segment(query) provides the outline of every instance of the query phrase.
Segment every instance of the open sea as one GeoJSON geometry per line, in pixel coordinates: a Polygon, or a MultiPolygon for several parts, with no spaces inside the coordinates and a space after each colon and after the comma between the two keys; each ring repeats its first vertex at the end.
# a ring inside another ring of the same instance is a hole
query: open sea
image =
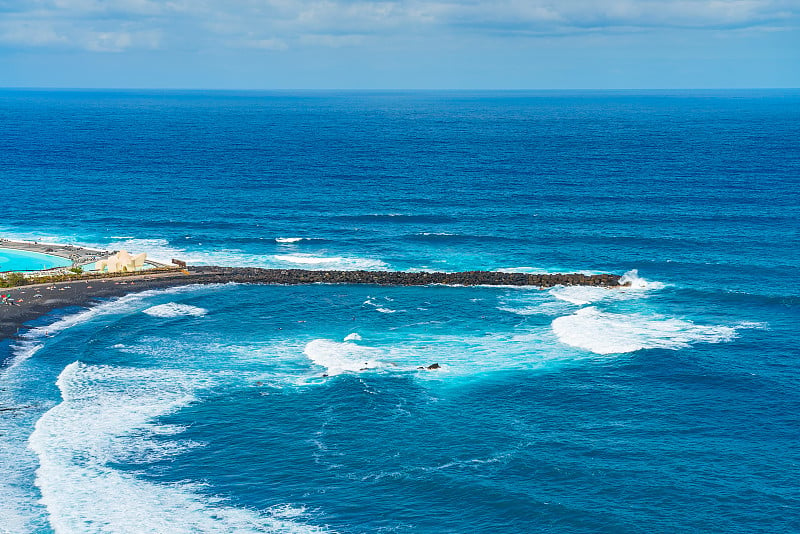
{"type": "Polygon", "coordinates": [[[628,273],[632,288],[389,287],[336,285],[284,286],[223,285],[140,292],[87,309],[65,309],[41,319],[21,338],[0,343],[0,406],[21,408],[0,412],[0,533],[793,533],[800,526],[800,91],[604,92],[312,92],[42,91],[2,90],[0,94],[0,237],[86,245],[202,264],[287,268],[628,273]]]}

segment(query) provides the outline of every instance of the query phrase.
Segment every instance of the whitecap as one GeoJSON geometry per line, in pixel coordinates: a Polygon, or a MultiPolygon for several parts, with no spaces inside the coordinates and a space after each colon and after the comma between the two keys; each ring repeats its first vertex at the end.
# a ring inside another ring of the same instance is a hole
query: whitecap
{"type": "Polygon", "coordinates": [[[387,264],[380,260],[367,258],[334,256],[329,257],[321,256],[316,256],[309,254],[279,254],[271,257],[277,262],[294,264],[308,266],[313,266],[320,269],[343,270],[378,270],[387,268],[387,264]]]}
{"type": "Polygon", "coordinates": [[[147,290],[122,296],[97,305],[83,311],[63,317],[51,324],[34,328],[24,333],[12,347],[12,357],[2,372],[6,372],[20,364],[32,356],[42,348],[44,339],[72,327],[92,320],[101,316],[131,313],[137,309],[146,298],[161,294],[174,294],[197,290],[210,286],[194,285],[163,289],[147,290]]]}
{"type": "Polygon", "coordinates": [[[215,384],[208,376],[175,370],[138,369],[87,365],[75,361],[63,370],[57,381],[63,401],[39,418],[28,444],[38,457],[40,466],[36,473],[36,484],[41,492],[41,502],[46,506],[53,531],[61,533],[82,532],[135,532],[139,533],[194,532],[324,532],[319,528],[293,520],[301,513],[293,513],[297,508],[288,505],[261,513],[224,504],[221,500],[204,494],[196,484],[159,484],[139,478],[132,472],[116,470],[113,465],[119,462],[128,463],[156,458],[178,454],[188,446],[186,442],[149,439],[153,436],[181,432],[180,428],[165,428],[155,423],[156,418],[173,412],[193,402],[200,391],[215,384]]]}
{"type": "Polygon", "coordinates": [[[380,307],[376,308],[376,311],[381,313],[388,314],[396,313],[398,311],[396,310],[395,310],[383,307],[380,307]]]}
{"type": "Polygon", "coordinates": [[[327,368],[327,374],[332,376],[347,372],[355,372],[380,368],[383,364],[376,358],[382,353],[378,349],[354,344],[349,342],[342,343],[325,339],[315,339],[307,344],[304,349],[304,353],[314,364],[327,368]]]}
{"type": "Polygon", "coordinates": [[[499,268],[494,270],[494,272],[505,273],[512,273],[535,274],[549,274],[552,272],[541,268],[526,266],[517,267],[499,268]]]}
{"type": "Polygon", "coordinates": [[[143,313],[156,317],[167,318],[185,316],[201,317],[207,314],[209,311],[203,308],[190,305],[172,302],[153,306],[144,310],[143,313]]]}
{"type": "Polygon", "coordinates": [[[276,243],[288,244],[300,242],[305,240],[309,240],[307,238],[299,237],[279,237],[275,238],[276,243]]]}
{"type": "Polygon", "coordinates": [[[632,269],[622,275],[619,280],[619,284],[622,285],[628,284],[631,289],[660,289],[664,287],[664,284],[660,282],[649,281],[639,276],[638,269],[632,269]]]}
{"type": "Polygon", "coordinates": [[[656,289],[658,285],[652,283],[648,286],[636,287],[608,287],[580,286],[558,286],[549,290],[549,294],[559,300],[581,306],[600,301],[617,301],[643,298],[648,296],[648,292],[642,289],[656,289]]]}
{"type": "Polygon", "coordinates": [[[360,341],[363,339],[362,338],[359,334],[354,332],[347,335],[344,339],[344,341],[360,341]]]}
{"type": "Polygon", "coordinates": [[[718,343],[730,341],[736,337],[736,327],[709,325],[698,325],[689,321],[655,315],[629,314],[619,314],[599,311],[595,306],[579,310],[574,314],[557,318],[552,321],[552,329],[562,343],[599,354],[626,353],[644,349],[666,349],[677,350],[698,343],[718,343]]]}

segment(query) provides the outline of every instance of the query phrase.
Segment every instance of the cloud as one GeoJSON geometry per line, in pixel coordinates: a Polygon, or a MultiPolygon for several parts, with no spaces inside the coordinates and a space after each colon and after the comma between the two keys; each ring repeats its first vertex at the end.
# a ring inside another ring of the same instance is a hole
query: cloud
{"type": "Polygon", "coordinates": [[[84,35],[80,45],[87,50],[98,52],[122,52],[130,48],[151,49],[158,49],[161,39],[161,35],[159,31],[145,31],[135,32],[119,31],[117,32],[90,32],[84,35]]]}
{"type": "Polygon", "coordinates": [[[68,43],[69,39],[65,36],[60,34],[58,30],[49,22],[24,21],[0,21],[0,42],[26,47],[34,47],[55,45],[68,43]]]}
{"type": "Polygon", "coordinates": [[[283,51],[289,48],[287,43],[281,39],[273,38],[266,39],[254,39],[246,40],[241,43],[242,46],[251,48],[278,51],[283,51]]]}
{"type": "Polygon", "coordinates": [[[800,9],[796,0],[464,0],[188,0],[0,0],[0,42],[15,46],[54,47],[72,46],[99,52],[164,48],[198,49],[214,47],[259,49],[279,51],[295,47],[322,47],[359,46],[376,40],[421,35],[467,37],[506,37],[578,34],[601,31],[609,33],[660,28],[680,28],[696,30],[718,30],[768,27],[772,29],[793,28],[798,24],[800,9]]]}

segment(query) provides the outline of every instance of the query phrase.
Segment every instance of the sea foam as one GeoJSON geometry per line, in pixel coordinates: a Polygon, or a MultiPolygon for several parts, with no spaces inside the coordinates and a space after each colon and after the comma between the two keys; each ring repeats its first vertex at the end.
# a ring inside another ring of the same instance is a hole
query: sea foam
{"type": "Polygon", "coordinates": [[[185,316],[201,317],[207,314],[207,310],[203,308],[179,303],[172,302],[158,305],[143,310],[143,313],[156,317],[167,318],[185,316]]]}
{"type": "Polygon", "coordinates": [[[654,349],[658,348],[676,350],[698,343],[718,343],[730,341],[736,336],[736,327],[698,325],[688,321],[664,317],[659,315],[621,314],[603,312],[594,307],[582,309],[571,315],[557,318],[552,321],[552,329],[562,343],[599,354],[627,353],[643,349],[654,349]]]}
{"type": "Polygon", "coordinates": [[[340,342],[324,339],[317,339],[308,343],[304,349],[304,354],[315,364],[326,368],[326,373],[331,376],[341,374],[345,372],[355,372],[380,368],[383,364],[376,358],[382,353],[377,349],[359,345],[349,342],[340,342]]]}
{"type": "Polygon", "coordinates": [[[638,269],[632,269],[622,275],[619,280],[619,284],[622,285],[629,284],[629,287],[633,289],[660,289],[664,287],[664,284],[660,282],[649,281],[639,276],[638,269]]]}
{"type": "Polygon", "coordinates": [[[173,532],[322,532],[322,529],[285,519],[285,514],[262,513],[226,505],[200,492],[198,486],[190,484],[158,484],[138,478],[132,473],[116,470],[112,464],[148,461],[167,455],[179,454],[187,445],[175,440],[164,446],[164,440],[153,440],[151,436],[180,433],[181,429],[154,423],[156,418],[173,412],[194,401],[200,390],[214,385],[214,381],[207,376],[172,370],[139,369],[88,365],[74,361],[63,370],[57,381],[63,401],[43,415],[36,424],[28,444],[40,459],[36,479],[53,528],[58,533],[109,532],[159,533],[173,532]]]}
{"type": "Polygon", "coordinates": [[[279,254],[271,256],[274,261],[284,264],[292,264],[321,269],[340,270],[378,270],[387,268],[387,264],[382,261],[376,259],[353,257],[332,256],[328,257],[322,256],[316,256],[309,254],[279,254]]]}

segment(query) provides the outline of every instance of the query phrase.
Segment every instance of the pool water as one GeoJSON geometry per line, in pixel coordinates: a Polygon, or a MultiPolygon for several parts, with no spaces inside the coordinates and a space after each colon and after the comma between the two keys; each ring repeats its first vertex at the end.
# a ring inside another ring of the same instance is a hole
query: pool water
{"type": "Polygon", "coordinates": [[[40,253],[4,248],[0,248],[0,272],[41,270],[69,266],[73,263],[69,259],[40,253]]]}

